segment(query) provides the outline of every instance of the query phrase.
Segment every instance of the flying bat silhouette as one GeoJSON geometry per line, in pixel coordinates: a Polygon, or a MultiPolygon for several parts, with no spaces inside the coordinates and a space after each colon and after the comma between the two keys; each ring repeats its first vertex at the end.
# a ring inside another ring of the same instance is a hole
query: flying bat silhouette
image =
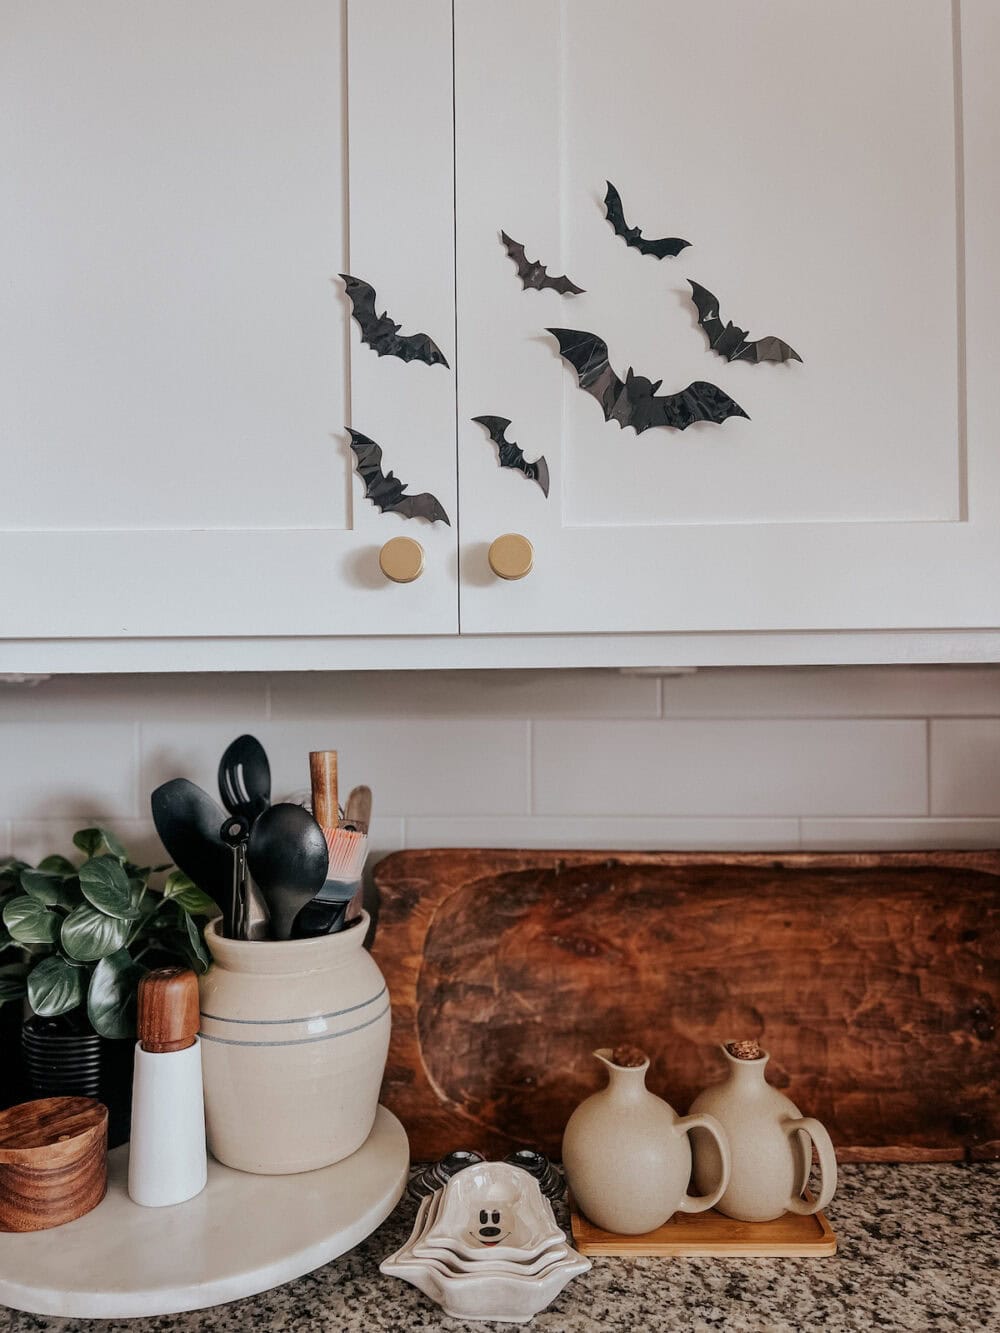
{"type": "Polygon", "coordinates": [[[624,218],[622,201],[619,193],[609,180],[604,201],[608,218],[616,234],[624,239],[628,246],[637,249],[642,255],[652,255],[659,260],[667,256],[675,257],[691,243],[678,238],[663,238],[651,241],[644,239],[641,230],[637,227],[629,227],[624,218]]]}
{"type": "Polygon", "coordinates": [[[526,259],[524,246],[501,231],[502,242],[509,257],[515,261],[518,276],[522,282],[523,289],[545,289],[550,288],[562,295],[582,294],[586,290],[577,286],[565,275],[555,278],[549,276],[545,265],[537,261],[531,261],[526,259]]]}
{"type": "Polygon", "coordinates": [[[438,347],[426,333],[399,336],[400,325],[396,323],[384,312],[380,316],[376,314],[376,291],[370,284],[346,274],[340,274],[352,304],[352,312],[361,332],[362,342],[372,347],[379,356],[392,355],[406,362],[418,360],[431,365],[441,364],[448,368],[448,363],[438,347]]]}
{"type": "Polygon", "coordinates": [[[692,290],[692,299],[698,311],[698,320],[708,336],[710,347],[729,361],[744,360],[758,363],[766,361],[783,362],[790,359],[802,362],[802,358],[784,341],[772,335],[753,341],[746,341],[747,331],[738,327],[730,321],[723,325],[719,312],[719,303],[714,295],[698,283],[689,279],[692,290]]]}
{"type": "Polygon", "coordinates": [[[486,429],[498,450],[500,467],[520,470],[528,479],[537,481],[545,496],[549,494],[549,473],[545,457],[541,456],[533,463],[527,462],[521,449],[515,442],[509,441],[505,438],[506,428],[511,425],[510,420],[496,416],[485,415],[471,418],[486,429]]]}
{"type": "Polygon", "coordinates": [[[357,472],[366,485],[365,494],[384,512],[396,512],[407,518],[420,517],[433,522],[439,520],[450,526],[450,520],[437,498],[429,493],[405,495],[407,487],[390,472],[382,472],[382,450],[378,444],[360,432],[347,428],[351,438],[351,447],[357,458],[357,472]]]}
{"type": "Polygon", "coordinates": [[[614,420],[622,429],[631,426],[638,434],[651,427],[662,426],[683,430],[695,422],[704,420],[718,424],[732,416],[748,417],[747,413],[719,387],[709,382],[696,381],[674,394],[655,396],[663,380],[653,382],[629,368],[625,381],[621,380],[609,364],[607,344],[595,334],[579,330],[550,328],[549,332],[558,339],[561,356],[572,365],[578,374],[580,388],[595,397],[602,407],[606,421],[614,420]]]}

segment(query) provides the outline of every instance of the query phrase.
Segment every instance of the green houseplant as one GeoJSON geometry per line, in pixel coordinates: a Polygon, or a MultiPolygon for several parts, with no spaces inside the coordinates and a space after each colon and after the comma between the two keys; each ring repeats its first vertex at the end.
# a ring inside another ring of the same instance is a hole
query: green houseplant
{"type": "Polygon", "coordinates": [[[133,863],[117,838],[107,830],[89,827],[74,834],[73,843],[85,858],[79,866],[60,855],[47,856],[36,868],[14,858],[0,858],[0,954],[13,945],[22,951],[21,958],[0,968],[0,1003],[26,999],[33,1014],[47,1019],[74,1014],[99,1036],[113,1040],[135,1037],[135,995],[140,977],[152,967],[181,963],[203,973],[211,962],[202,937],[206,920],[220,912],[216,904],[184,875],[168,866],[143,867],[133,863]],[[151,875],[171,869],[159,890],[150,886],[151,875]]]}

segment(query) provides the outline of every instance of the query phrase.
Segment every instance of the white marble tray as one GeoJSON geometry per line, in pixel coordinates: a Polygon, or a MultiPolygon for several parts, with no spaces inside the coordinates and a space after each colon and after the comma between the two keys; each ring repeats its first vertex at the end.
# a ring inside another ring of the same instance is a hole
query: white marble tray
{"type": "Polygon", "coordinates": [[[84,1318],[140,1317],[196,1310],[262,1292],[318,1268],[355,1246],[387,1217],[402,1194],[408,1176],[409,1148],[405,1131],[394,1115],[380,1106],[371,1135],[363,1147],[346,1160],[321,1170],[286,1176],[252,1175],[228,1168],[209,1158],[207,1189],[191,1201],[165,1208],[143,1208],[132,1203],[126,1191],[128,1151],[124,1146],[109,1153],[109,1188],[105,1200],[91,1213],[59,1228],[27,1234],[0,1233],[0,1304],[38,1314],[84,1318]]]}

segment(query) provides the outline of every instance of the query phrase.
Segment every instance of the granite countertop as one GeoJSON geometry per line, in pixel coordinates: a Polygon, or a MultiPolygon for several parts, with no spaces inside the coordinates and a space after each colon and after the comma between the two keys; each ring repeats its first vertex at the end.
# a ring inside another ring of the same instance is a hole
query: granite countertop
{"type": "MultiPolygon", "coordinates": [[[[842,1166],[840,1188],[827,1214],[840,1243],[837,1256],[819,1259],[594,1259],[592,1271],[575,1280],[528,1327],[549,1333],[700,1333],[704,1330],[744,1333],[834,1333],[858,1330],[1000,1331],[1000,1286],[996,1267],[1000,1252],[999,1163],[968,1165],[842,1166]]],[[[285,1333],[404,1333],[408,1330],[470,1330],[518,1326],[470,1324],[450,1319],[412,1286],[380,1275],[377,1264],[406,1240],[417,1205],[406,1197],[391,1218],[359,1248],[310,1275],[264,1294],[201,1312],[139,1320],[100,1321],[55,1319],[2,1310],[0,1327],[14,1333],[38,1330],[48,1333],[189,1333],[206,1328],[222,1333],[275,1330],[285,1333]]]]}

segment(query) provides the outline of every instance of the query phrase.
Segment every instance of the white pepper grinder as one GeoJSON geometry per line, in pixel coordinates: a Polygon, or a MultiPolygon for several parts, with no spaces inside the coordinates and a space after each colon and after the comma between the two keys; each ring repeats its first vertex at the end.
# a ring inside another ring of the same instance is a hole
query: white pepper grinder
{"type": "Polygon", "coordinates": [[[207,1164],[201,1050],[197,1034],[200,1020],[198,981],[193,971],[179,967],[166,967],[150,971],[139,983],[128,1186],[129,1196],[139,1205],[154,1207],[176,1204],[198,1195],[207,1182],[207,1164]]]}

